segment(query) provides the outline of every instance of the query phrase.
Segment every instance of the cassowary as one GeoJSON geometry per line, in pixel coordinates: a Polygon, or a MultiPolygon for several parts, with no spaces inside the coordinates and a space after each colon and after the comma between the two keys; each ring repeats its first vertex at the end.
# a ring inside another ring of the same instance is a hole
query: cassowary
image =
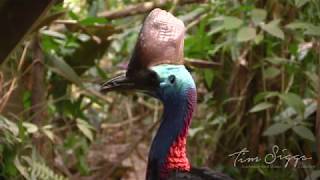
{"type": "Polygon", "coordinates": [[[183,64],[184,60],[183,56],[184,38],[185,27],[182,21],[176,18],[172,14],[160,9],[154,9],[146,18],[141,29],[136,45],[128,66],[127,72],[116,77],[108,81],[102,85],[101,90],[103,92],[118,90],[140,90],[160,100],[164,106],[164,111],[162,117],[161,124],[152,143],[149,155],[146,176],[146,180],[185,180],[189,179],[198,180],[230,180],[230,176],[204,168],[197,168],[191,167],[186,155],[186,145],[188,130],[197,101],[196,85],[191,75],[183,64]]]}

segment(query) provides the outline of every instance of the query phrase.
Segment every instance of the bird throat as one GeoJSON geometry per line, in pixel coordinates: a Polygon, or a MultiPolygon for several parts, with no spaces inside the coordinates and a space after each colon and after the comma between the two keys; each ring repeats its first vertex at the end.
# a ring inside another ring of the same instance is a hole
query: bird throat
{"type": "Polygon", "coordinates": [[[162,172],[160,175],[165,176],[171,171],[179,170],[180,171],[190,171],[190,166],[186,153],[186,148],[187,134],[183,134],[183,132],[173,143],[170,147],[166,159],[165,163],[163,167],[162,172]]]}
{"type": "Polygon", "coordinates": [[[187,101],[186,107],[187,111],[184,120],[184,126],[181,130],[178,136],[172,144],[169,149],[165,163],[164,168],[165,172],[169,172],[173,170],[188,171],[190,171],[190,164],[187,157],[186,150],[186,145],[189,126],[191,121],[193,112],[196,104],[196,92],[190,89],[187,93],[188,100],[187,101]]]}
{"type": "Polygon", "coordinates": [[[162,122],[152,144],[150,151],[149,158],[147,174],[147,179],[166,179],[169,173],[175,171],[190,171],[190,165],[186,153],[186,145],[189,126],[192,118],[192,115],[196,105],[196,89],[187,89],[185,95],[185,99],[176,99],[168,103],[164,102],[164,110],[162,122]]]}

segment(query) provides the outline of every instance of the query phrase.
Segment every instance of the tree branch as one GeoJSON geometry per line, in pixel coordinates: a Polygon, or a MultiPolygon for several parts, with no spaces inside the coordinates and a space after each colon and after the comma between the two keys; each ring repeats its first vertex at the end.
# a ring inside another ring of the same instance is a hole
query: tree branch
{"type": "MultiPolygon", "coordinates": [[[[110,11],[105,11],[101,13],[98,14],[99,17],[103,17],[109,19],[114,19],[126,17],[144,13],[148,12],[155,8],[162,8],[168,3],[172,2],[172,0],[160,0],[162,1],[149,2],[145,2],[133,5],[130,5],[125,8],[125,9],[110,11]]],[[[178,5],[182,5],[194,3],[203,3],[207,1],[205,0],[180,0],[178,5]]]]}
{"type": "MultiPolygon", "coordinates": [[[[316,114],[315,131],[317,152],[318,160],[317,164],[320,165],[320,159],[319,161],[320,155],[320,68],[318,68],[318,78],[317,93],[318,97],[317,98],[317,109],[316,114]]],[[[315,49],[318,54],[320,61],[320,41],[318,41],[315,46],[315,49]]]]}
{"type": "Polygon", "coordinates": [[[221,68],[222,64],[220,63],[214,62],[198,59],[184,58],[185,62],[185,64],[189,66],[193,66],[197,68],[221,68]]]}

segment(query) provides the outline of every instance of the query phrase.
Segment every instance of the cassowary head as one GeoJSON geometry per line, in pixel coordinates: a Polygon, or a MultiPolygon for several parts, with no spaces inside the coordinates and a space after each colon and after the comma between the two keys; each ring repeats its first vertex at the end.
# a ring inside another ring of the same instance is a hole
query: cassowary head
{"type": "Polygon", "coordinates": [[[141,90],[162,100],[168,97],[177,95],[186,89],[194,86],[194,84],[191,76],[183,65],[183,52],[185,27],[182,21],[176,18],[172,14],[160,9],[155,9],[146,17],[141,30],[133,53],[128,66],[127,72],[116,77],[104,83],[101,88],[102,93],[103,92],[125,90],[141,90]]]}

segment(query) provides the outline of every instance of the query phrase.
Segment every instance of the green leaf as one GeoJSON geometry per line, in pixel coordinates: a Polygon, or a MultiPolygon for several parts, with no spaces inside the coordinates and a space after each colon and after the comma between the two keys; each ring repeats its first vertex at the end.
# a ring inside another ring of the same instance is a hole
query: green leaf
{"type": "Polygon", "coordinates": [[[255,38],[256,36],[256,29],[249,27],[244,27],[240,29],[237,34],[237,41],[242,42],[251,40],[255,38]]]}
{"type": "Polygon", "coordinates": [[[224,24],[220,23],[218,24],[213,24],[211,27],[209,33],[208,31],[208,35],[210,35],[210,36],[219,32],[223,31],[225,29],[224,24]]]}
{"type": "MultiPolygon", "coordinates": [[[[188,22],[193,20],[198,17],[206,11],[207,11],[207,8],[206,8],[199,6],[198,7],[191,11],[181,16],[179,16],[179,19],[183,21],[184,22],[188,22]]],[[[209,18],[212,19],[214,18],[209,18]]]]}
{"type": "Polygon", "coordinates": [[[303,114],[305,107],[305,106],[301,98],[301,97],[296,94],[292,93],[288,93],[286,94],[280,95],[280,98],[289,106],[294,108],[297,112],[298,113],[303,114]]]}
{"type": "Polygon", "coordinates": [[[209,90],[212,86],[213,81],[214,77],[214,72],[211,70],[204,70],[204,75],[205,81],[207,85],[209,88],[209,90]]]}
{"type": "Polygon", "coordinates": [[[320,83],[318,75],[316,73],[312,72],[305,72],[306,75],[310,81],[311,85],[315,90],[319,88],[320,86],[319,81],[320,83]]]}
{"type": "Polygon", "coordinates": [[[218,116],[214,118],[209,124],[212,125],[222,125],[222,124],[226,123],[227,119],[225,116],[218,116]]]}
{"type": "Polygon", "coordinates": [[[275,65],[284,64],[289,61],[285,58],[277,57],[268,57],[267,59],[266,57],[266,61],[270,62],[270,63],[275,65]]]}
{"type": "Polygon", "coordinates": [[[254,106],[254,107],[248,112],[253,113],[265,110],[270,108],[274,105],[272,104],[267,102],[263,102],[261,103],[260,103],[254,106]]]}
{"type": "Polygon", "coordinates": [[[188,134],[190,137],[194,137],[197,133],[203,131],[204,129],[204,127],[202,126],[194,128],[190,128],[188,134]]]}
{"type": "Polygon", "coordinates": [[[68,14],[70,18],[74,20],[78,20],[79,18],[79,16],[73,12],[72,11],[68,11],[68,14]]]}
{"type": "Polygon", "coordinates": [[[62,76],[72,82],[78,85],[78,86],[82,86],[82,83],[80,78],[72,68],[64,61],[56,56],[50,55],[49,54],[48,63],[49,67],[58,74],[62,76]]]}
{"type": "Polygon", "coordinates": [[[267,68],[264,72],[264,76],[266,79],[270,79],[274,78],[280,74],[280,70],[274,67],[271,67],[267,68]]]}
{"type": "Polygon", "coordinates": [[[294,132],[298,135],[303,138],[311,141],[315,141],[315,137],[311,130],[305,127],[306,126],[298,125],[300,126],[295,126],[292,128],[294,132]]]}
{"type": "Polygon", "coordinates": [[[306,35],[319,36],[320,36],[320,26],[310,25],[312,26],[307,27],[307,30],[305,32],[306,35]]]}
{"type": "Polygon", "coordinates": [[[309,2],[309,0],[295,0],[295,3],[296,7],[300,8],[301,7],[305,5],[305,4],[309,2]]]}
{"type": "Polygon", "coordinates": [[[80,35],[79,33],[77,37],[80,41],[85,42],[86,42],[90,40],[92,38],[90,36],[86,34],[80,33],[80,35]]]}
{"type": "Polygon", "coordinates": [[[228,43],[224,42],[220,44],[216,44],[212,50],[209,50],[208,54],[211,56],[213,56],[223,48],[223,47],[228,43]]]}
{"type": "Polygon", "coordinates": [[[97,71],[97,73],[101,78],[106,79],[108,78],[107,73],[101,68],[97,65],[95,67],[97,71]]]}
{"type": "MultiPolygon", "coordinates": [[[[311,103],[309,105],[309,102],[306,106],[304,114],[304,119],[306,119],[310,117],[315,113],[316,113],[317,109],[317,103],[315,102],[311,103]]],[[[297,121],[299,121],[298,118],[297,121]]]]}
{"type": "Polygon", "coordinates": [[[312,25],[309,23],[302,22],[298,21],[293,21],[295,22],[290,23],[285,26],[287,29],[293,29],[291,30],[300,29],[306,29],[310,26],[312,25]]]}
{"type": "Polygon", "coordinates": [[[195,58],[206,58],[206,53],[202,53],[205,52],[207,52],[212,49],[212,42],[210,37],[212,37],[207,34],[206,27],[207,25],[205,20],[202,20],[195,34],[191,36],[188,36],[185,41],[185,47],[184,52],[186,52],[186,56],[192,57],[195,58]]]}
{"type": "Polygon", "coordinates": [[[226,16],[224,18],[224,23],[223,25],[226,30],[230,30],[238,28],[242,25],[243,21],[240,19],[236,17],[226,16]]]}
{"type": "Polygon", "coordinates": [[[255,103],[257,103],[261,101],[266,98],[266,99],[278,96],[280,94],[277,92],[268,91],[264,92],[261,92],[255,95],[254,100],[255,103]]]}
{"type": "Polygon", "coordinates": [[[66,36],[63,34],[55,31],[49,30],[41,30],[40,32],[41,34],[56,38],[62,39],[66,39],[66,36]]]}
{"type": "Polygon", "coordinates": [[[266,136],[270,136],[277,135],[283,133],[292,127],[291,126],[291,125],[283,123],[275,123],[273,124],[269,127],[268,128],[266,131],[264,131],[263,135],[266,136]]]}
{"type": "Polygon", "coordinates": [[[93,17],[88,17],[78,22],[83,25],[92,25],[99,24],[103,24],[107,23],[107,20],[105,18],[93,17]]]}
{"type": "Polygon", "coordinates": [[[52,126],[50,125],[45,125],[47,126],[43,126],[41,129],[44,134],[52,141],[54,142],[54,134],[52,130],[52,126]]]}
{"type": "Polygon", "coordinates": [[[2,128],[2,127],[10,131],[13,135],[18,136],[19,132],[19,128],[18,128],[17,124],[9,120],[5,117],[1,115],[0,116],[0,128],[2,128]]]}
{"type": "Polygon", "coordinates": [[[260,44],[264,38],[263,33],[260,33],[255,37],[254,42],[255,40],[255,44],[260,44]]]}
{"type": "Polygon", "coordinates": [[[25,129],[26,127],[26,131],[29,133],[34,133],[38,131],[38,128],[35,124],[27,122],[23,122],[22,124],[25,129]]]}
{"type": "Polygon", "coordinates": [[[284,39],[284,35],[283,31],[279,28],[279,24],[280,20],[276,19],[278,20],[274,20],[267,24],[261,24],[260,26],[263,30],[267,32],[271,35],[272,35],[281,39],[284,39]]]}
{"type": "Polygon", "coordinates": [[[31,106],[31,92],[29,91],[25,91],[23,94],[23,105],[25,109],[29,109],[31,106]]]}
{"type": "Polygon", "coordinates": [[[87,122],[79,119],[77,119],[77,126],[82,133],[90,140],[93,141],[93,134],[91,130],[89,129],[93,129],[87,122]]]}
{"type": "Polygon", "coordinates": [[[259,24],[259,23],[264,21],[265,20],[267,16],[267,12],[263,9],[253,9],[251,13],[251,15],[252,19],[255,24],[259,24]]]}
{"type": "Polygon", "coordinates": [[[29,179],[31,179],[29,175],[27,167],[23,166],[18,157],[19,156],[15,156],[14,163],[15,166],[21,174],[22,176],[23,174],[24,178],[29,179]]]}

